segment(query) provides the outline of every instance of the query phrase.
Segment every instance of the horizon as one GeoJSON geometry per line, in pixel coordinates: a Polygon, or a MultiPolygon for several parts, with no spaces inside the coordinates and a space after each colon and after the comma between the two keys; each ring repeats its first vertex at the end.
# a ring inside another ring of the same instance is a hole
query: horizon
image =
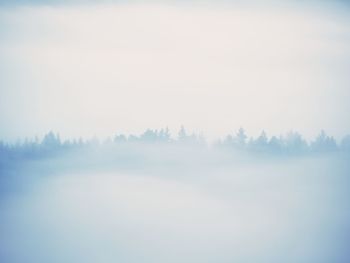
{"type": "Polygon", "coordinates": [[[241,129],[247,137],[247,139],[256,139],[264,133],[269,141],[272,137],[283,139],[287,138],[290,135],[298,135],[302,139],[308,144],[312,143],[314,141],[322,134],[324,134],[328,137],[334,139],[337,144],[340,144],[342,141],[350,136],[350,133],[344,135],[343,137],[337,138],[323,129],[322,129],[314,136],[310,138],[306,138],[303,134],[296,130],[290,130],[285,133],[277,134],[269,134],[266,130],[262,129],[257,135],[251,135],[242,127],[231,132],[214,138],[206,137],[204,132],[198,132],[187,130],[185,126],[181,125],[177,130],[171,130],[167,127],[152,129],[153,128],[148,128],[138,133],[122,133],[117,131],[109,135],[105,136],[98,136],[95,134],[86,137],[82,136],[72,137],[63,137],[59,131],[49,130],[46,132],[32,136],[21,137],[11,140],[5,140],[0,137],[0,142],[12,145],[20,143],[24,143],[25,141],[32,142],[36,141],[38,142],[43,140],[47,135],[52,134],[60,139],[61,142],[67,142],[79,140],[86,141],[97,140],[100,142],[111,140],[119,136],[123,136],[127,139],[131,137],[141,137],[148,132],[152,132],[156,134],[160,133],[165,132],[169,135],[169,140],[177,140],[182,129],[184,130],[187,136],[199,137],[205,140],[206,143],[211,144],[227,139],[230,136],[236,136],[241,129]]]}
{"type": "MultiPolygon", "coordinates": [[[[43,137],[27,138],[13,142],[0,141],[0,156],[6,167],[6,160],[17,159],[29,160],[49,156],[53,153],[55,157],[63,156],[64,152],[69,152],[73,150],[82,150],[82,152],[93,153],[95,149],[111,150],[110,154],[123,149],[132,152],[145,152],[149,151],[148,146],[157,151],[165,150],[164,146],[170,147],[177,146],[181,146],[177,151],[182,152],[181,147],[190,148],[201,150],[205,149],[219,151],[232,151],[237,153],[250,154],[267,154],[273,156],[287,157],[300,155],[302,157],[308,154],[350,153],[350,134],[337,141],[323,130],[314,138],[308,141],[299,133],[295,131],[291,131],[284,135],[274,136],[276,135],[268,136],[263,130],[258,137],[252,137],[246,134],[245,130],[241,128],[234,133],[226,135],[225,137],[210,141],[203,135],[189,132],[182,126],[175,137],[168,128],[160,129],[148,129],[139,135],[115,133],[113,137],[99,138],[95,136],[89,138],[61,138],[59,134],[52,131],[46,133],[43,137]]],[[[108,158],[108,153],[104,158],[108,158]]]]}

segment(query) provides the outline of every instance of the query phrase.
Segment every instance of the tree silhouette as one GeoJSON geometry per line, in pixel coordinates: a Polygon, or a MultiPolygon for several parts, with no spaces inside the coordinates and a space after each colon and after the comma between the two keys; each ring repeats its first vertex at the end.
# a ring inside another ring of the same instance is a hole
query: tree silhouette
{"type": "MultiPolygon", "coordinates": [[[[107,147],[109,149],[118,150],[119,148],[130,152],[135,151],[135,147],[128,148],[128,145],[136,145],[140,143],[146,143],[153,147],[157,147],[157,143],[168,144],[173,144],[179,142],[181,147],[187,145],[196,147],[200,146],[209,147],[204,138],[194,133],[188,134],[182,125],[176,139],[172,139],[168,128],[157,130],[148,129],[139,136],[131,134],[127,136],[122,134],[116,135],[113,139],[105,140],[101,144],[96,136],[89,140],[85,141],[81,138],[77,139],[61,141],[60,136],[51,131],[44,136],[41,141],[37,138],[18,141],[14,144],[5,143],[0,141],[0,165],[7,160],[34,159],[53,156],[54,154],[83,149],[84,150],[107,147]],[[123,148],[118,147],[123,143],[123,148]]],[[[217,147],[222,147],[239,151],[244,151],[254,153],[266,153],[275,155],[302,154],[325,153],[339,151],[346,153],[350,153],[350,134],[344,137],[338,147],[334,137],[328,136],[323,129],[309,145],[299,132],[292,131],[283,136],[273,136],[269,139],[264,130],[257,138],[250,138],[247,143],[247,136],[243,128],[239,128],[234,135],[227,135],[223,141],[212,146],[217,147]]],[[[108,153],[113,154],[113,152],[108,153]]]]}
{"type": "Polygon", "coordinates": [[[181,141],[185,141],[187,138],[186,130],[185,129],[183,125],[182,125],[178,133],[178,140],[181,141]]]}
{"type": "Polygon", "coordinates": [[[337,145],[334,138],[327,135],[326,134],[324,130],[321,130],[320,134],[317,136],[316,140],[311,143],[311,150],[317,152],[335,151],[337,149],[337,145]]]}
{"type": "Polygon", "coordinates": [[[245,133],[245,131],[242,127],[240,128],[239,129],[237,133],[236,132],[235,142],[237,146],[242,148],[245,147],[247,136],[245,133]]]}
{"type": "Polygon", "coordinates": [[[341,150],[345,151],[349,151],[350,153],[350,135],[348,135],[344,137],[341,142],[340,146],[341,150]]]}
{"type": "Polygon", "coordinates": [[[288,151],[290,153],[302,153],[307,151],[308,150],[308,146],[307,143],[298,132],[290,131],[292,132],[289,132],[284,140],[284,146],[288,151]]]}

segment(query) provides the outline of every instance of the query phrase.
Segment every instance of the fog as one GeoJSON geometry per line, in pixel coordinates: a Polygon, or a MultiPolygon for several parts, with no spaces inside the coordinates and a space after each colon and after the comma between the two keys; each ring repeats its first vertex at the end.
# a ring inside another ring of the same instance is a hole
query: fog
{"type": "Polygon", "coordinates": [[[320,129],[325,129],[338,138],[348,133],[350,129],[348,118],[350,91],[349,87],[350,49],[350,20],[347,8],[322,1],[279,1],[277,5],[265,0],[259,5],[249,4],[241,6],[234,1],[230,4],[182,4],[175,0],[174,4],[148,3],[130,4],[50,5],[50,2],[67,2],[63,1],[7,1],[27,4],[0,8],[0,138],[15,141],[19,137],[42,135],[50,129],[59,130],[64,138],[74,137],[107,136],[116,131],[127,133],[139,133],[148,127],[168,127],[173,130],[183,125],[214,139],[242,125],[256,136],[262,128],[274,134],[284,133],[291,129],[297,129],[308,138],[314,137],[320,129]],[[47,5],[30,5],[30,2],[46,2],[47,5]]]}
{"type": "Polygon", "coordinates": [[[346,262],[348,258],[347,246],[350,232],[349,179],[350,166],[348,153],[340,151],[289,156],[258,154],[190,145],[135,144],[127,146],[118,146],[119,152],[101,147],[92,148],[40,158],[20,160],[1,165],[0,256],[2,262],[107,262],[135,263],[156,262],[254,262],[333,262],[346,262]]]}
{"type": "Polygon", "coordinates": [[[344,263],[349,262],[350,220],[350,134],[349,112],[350,22],[348,1],[309,0],[305,1],[287,0],[220,0],[216,1],[148,0],[18,0],[0,1],[0,263],[344,263]],[[147,127],[168,127],[154,130],[147,127]],[[172,132],[181,127],[177,136],[172,132]]]}

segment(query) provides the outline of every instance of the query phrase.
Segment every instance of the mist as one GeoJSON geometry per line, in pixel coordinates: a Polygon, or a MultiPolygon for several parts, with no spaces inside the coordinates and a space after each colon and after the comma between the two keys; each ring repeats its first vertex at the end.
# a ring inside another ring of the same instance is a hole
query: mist
{"type": "Polygon", "coordinates": [[[350,106],[350,21],[348,1],[298,0],[221,0],[215,1],[149,0],[22,0],[0,1],[0,263],[316,263],[349,263],[350,221],[350,124],[349,120],[350,106]]]}
{"type": "Polygon", "coordinates": [[[334,3],[311,1],[300,5],[295,1],[273,1],[263,4],[215,3],[208,4],[176,2],[168,3],[143,2],[139,3],[109,4],[97,3],[70,5],[31,4],[26,3],[0,8],[0,83],[1,87],[0,106],[1,139],[15,141],[19,138],[41,136],[51,129],[59,131],[63,137],[105,137],[117,131],[124,133],[140,133],[149,127],[169,127],[172,131],[183,125],[212,139],[219,137],[243,126],[256,137],[263,128],[273,134],[285,133],[295,128],[310,140],[323,128],[338,138],[347,134],[350,128],[348,119],[350,93],[348,88],[349,78],[350,33],[348,9],[334,3]]]}
{"type": "MultiPolygon", "coordinates": [[[[348,202],[350,181],[349,149],[344,149],[345,143],[334,148],[316,147],[317,139],[306,148],[291,144],[287,147],[299,147],[297,152],[285,148],[280,152],[272,151],[270,143],[261,148],[261,136],[249,142],[245,139],[244,146],[226,140],[220,143],[208,144],[194,136],[186,135],[175,140],[164,136],[155,141],[149,129],[143,135],[124,137],[120,134],[112,141],[99,142],[95,140],[84,142],[58,145],[58,135],[48,134],[38,146],[31,148],[32,153],[28,155],[28,143],[8,148],[7,158],[2,153],[1,176],[1,220],[0,255],[2,262],[214,262],[346,262],[348,258],[347,244],[349,240],[350,215],[348,202]]],[[[238,142],[239,132],[233,137],[233,142],[238,142]]],[[[330,145],[328,140],[322,139],[323,145],[330,145]]]]}

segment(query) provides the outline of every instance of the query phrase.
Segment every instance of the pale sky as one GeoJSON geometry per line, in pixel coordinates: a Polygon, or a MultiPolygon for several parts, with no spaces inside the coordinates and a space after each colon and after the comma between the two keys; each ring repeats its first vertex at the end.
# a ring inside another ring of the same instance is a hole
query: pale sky
{"type": "Polygon", "coordinates": [[[248,5],[238,4],[239,1],[215,4],[208,1],[204,4],[169,1],[165,3],[139,1],[118,3],[114,1],[103,1],[109,4],[97,4],[95,0],[83,5],[81,1],[47,1],[48,5],[44,5],[42,1],[15,1],[10,6],[0,0],[0,139],[13,140],[19,137],[32,137],[53,130],[60,133],[62,137],[93,136],[105,136],[117,133],[140,133],[147,128],[162,128],[168,126],[175,135],[181,125],[192,131],[201,132],[210,138],[216,138],[235,131],[242,125],[250,135],[258,135],[263,128],[270,135],[277,135],[292,130],[300,131],[306,138],[312,138],[322,129],[338,138],[350,133],[350,14],[346,5],[334,5],[320,1],[311,1],[307,4],[284,1],[285,5],[269,3],[264,5],[257,0],[248,5]]]}

